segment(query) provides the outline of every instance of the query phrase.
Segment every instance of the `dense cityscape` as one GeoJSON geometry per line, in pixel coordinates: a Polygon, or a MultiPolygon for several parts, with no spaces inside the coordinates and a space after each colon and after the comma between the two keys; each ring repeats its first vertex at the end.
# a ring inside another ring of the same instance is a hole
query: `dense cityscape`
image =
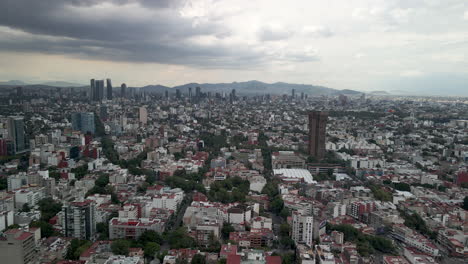
{"type": "Polygon", "coordinates": [[[81,87],[23,86],[3,86],[0,93],[0,263],[106,264],[175,263],[356,264],[378,263],[395,264],[467,263],[468,253],[468,99],[460,97],[414,97],[354,92],[319,95],[293,89],[278,93],[247,94],[234,89],[207,90],[199,86],[176,89],[145,90],[122,84],[113,88],[111,80],[91,80],[89,85],[81,87]]]}

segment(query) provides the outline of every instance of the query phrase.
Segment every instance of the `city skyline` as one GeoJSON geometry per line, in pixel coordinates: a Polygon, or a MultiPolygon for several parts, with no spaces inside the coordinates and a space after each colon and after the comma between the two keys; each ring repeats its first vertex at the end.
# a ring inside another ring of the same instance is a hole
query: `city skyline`
{"type": "Polygon", "coordinates": [[[256,80],[272,83],[276,82],[303,83],[325,86],[336,89],[352,89],[365,92],[378,90],[395,91],[411,91],[422,94],[442,91],[450,95],[462,95],[468,82],[467,48],[468,4],[462,0],[439,1],[356,1],[352,2],[335,0],[330,2],[304,1],[285,6],[281,1],[136,1],[73,1],[68,3],[61,1],[33,1],[21,0],[0,3],[0,54],[4,59],[0,66],[0,80],[19,80],[35,83],[54,80],[83,83],[90,76],[106,76],[116,83],[128,83],[134,86],[157,84],[172,86],[190,82],[209,83],[256,80]],[[32,9],[47,16],[31,14],[32,9]]]}

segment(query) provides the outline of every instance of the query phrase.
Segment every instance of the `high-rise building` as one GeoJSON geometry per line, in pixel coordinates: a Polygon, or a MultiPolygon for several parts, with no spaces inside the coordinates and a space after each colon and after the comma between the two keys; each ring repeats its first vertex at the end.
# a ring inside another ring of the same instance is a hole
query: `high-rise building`
{"type": "Polygon", "coordinates": [[[21,87],[17,87],[16,90],[17,95],[18,99],[22,99],[21,98],[23,95],[23,88],[21,87]]]}
{"type": "Polygon", "coordinates": [[[195,93],[196,98],[200,98],[201,96],[201,88],[200,87],[196,87],[196,95],[195,93]]]}
{"type": "Polygon", "coordinates": [[[292,95],[291,93],[293,100],[295,97],[295,89],[292,89],[292,95]]]}
{"type": "Polygon", "coordinates": [[[0,156],[4,156],[8,155],[8,141],[9,140],[5,139],[0,138],[0,156]]]}
{"type": "Polygon", "coordinates": [[[165,93],[165,98],[166,100],[169,99],[169,91],[166,90],[165,93]]]}
{"type": "Polygon", "coordinates": [[[314,221],[313,216],[307,215],[302,215],[300,211],[295,211],[292,216],[293,220],[292,227],[292,233],[291,235],[293,240],[297,243],[303,243],[311,247],[313,244],[313,235],[314,221]]]}
{"type": "Polygon", "coordinates": [[[95,83],[95,90],[94,97],[95,95],[94,101],[102,101],[104,98],[104,80],[96,80],[95,83]]]}
{"type": "Polygon", "coordinates": [[[83,133],[89,133],[94,134],[95,130],[94,113],[90,112],[77,112],[71,114],[72,129],[77,131],[81,131],[83,133]]]}
{"type": "Polygon", "coordinates": [[[125,83],[124,82],[121,86],[121,90],[120,95],[123,99],[124,98],[126,97],[126,91],[127,87],[125,83]]]}
{"type": "Polygon", "coordinates": [[[102,101],[104,98],[104,80],[97,80],[91,79],[90,84],[90,100],[95,101],[102,101]]]}
{"type": "Polygon", "coordinates": [[[96,232],[96,218],[95,205],[94,201],[86,200],[82,202],[72,202],[62,207],[61,219],[62,225],[63,234],[67,237],[75,237],[73,238],[92,240],[96,232]]]}
{"type": "Polygon", "coordinates": [[[111,79],[108,79],[106,80],[107,84],[106,82],[107,86],[107,100],[112,100],[113,98],[113,89],[111,81],[111,79]]]}
{"type": "Polygon", "coordinates": [[[96,80],[92,79],[90,81],[90,90],[89,99],[92,101],[94,101],[95,95],[95,81],[96,80]]]}
{"type": "Polygon", "coordinates": [[[192,87],[187,88],[190,90],[188,90],[189,94],[189,97],[191,100],[192,96],[192,87]]]}
{"type": "Polygon", "coordinates": [[[323,159],[326,151],[325,147],[326,133],[326,127],[328,116],[328,112],[316,111],[312,111],[314,112],[309,112],[308,116],[309,120],[309,141],[308,150],[310,155],[318,159],[323,159]]]}
{"type": "Polygon", "coordinates": [[[26,150],[25,139],[24,118],[19,116],[13,116],[8,118],[8,134],[13,143],[13,152],[16,153],[20,153],[26,150]]]}
{"type": "Polygon", "coordinates": [[[139,119],[140,123],[143,123],[141,124],[146,125],[148,120],[148,115],[146,107],[140,107],[139,110],[139,119]]]}
{"type": "Polygon", "coordinates": [[[179,99],[181,98],[181,93],[179,89],[176,89],[176,98],[179,99]]]}
{"type": "Polygon", "coordinates": [[[15,264],[23,264],[32,263],[35,257],[35,236],[33,232],[29,232],[18,229],[12,229],[4,232],[4,236],[0,240],[0,254],[2,263],[15,264]]]}

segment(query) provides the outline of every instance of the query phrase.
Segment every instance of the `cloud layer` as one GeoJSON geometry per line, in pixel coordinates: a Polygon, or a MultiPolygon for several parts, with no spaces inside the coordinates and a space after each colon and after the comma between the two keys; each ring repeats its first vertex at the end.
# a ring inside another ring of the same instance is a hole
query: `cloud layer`
{"type": "MultiPolygon", "coordinates": [[[[407,78],[427,76],[448,72],[468,74],[468,28],[468,3],[464,0],[358,0],[354,1],[338,0],[323,1],[315,0],[301,0],[290,2],[274,0],[41,0],[2,0],[0,4],[0,52],[27,64],[27,57],[14,54],[33,54],[81,65],[86,62],[104,63],[108,69],[99,71],[99,75],[113,71],[126,78],[147,71],[147,64],[156,69],[164,69],[186,77],[175,81],[221,81],[244,80],[248,77],[268,81],[285,81],[326,85],[338,88],[365,89],[380,89],[372,86],[395,76],[403,76],[407,78]]],[[[0,79],[24,78],[29,73],[20,69],[12,69],[0,62],[0,79]]],[[[59,76],[70,79],[72,75],[65,70],[59,75],[51,65],[44,65],[43,79],[59,76]]],[[[75,76],[85,76],[90,72],[76,67],[75,76]]],[[[166,78],[168,73],[159,71],[155,79],[166,78]]],[[[138,80],[144,82],[155,82],[153,76],[138,80]]],[[[34,72],[37,77],[41,72],[34,72]]]]}

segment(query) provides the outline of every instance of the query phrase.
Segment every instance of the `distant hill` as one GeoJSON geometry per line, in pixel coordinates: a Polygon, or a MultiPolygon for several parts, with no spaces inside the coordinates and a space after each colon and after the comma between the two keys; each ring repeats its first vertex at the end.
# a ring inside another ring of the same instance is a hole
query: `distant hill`
{"type": "Polygon", "coordinates": [[[326,87],[304,84],[295,84],[280,82],[272,83],[270,84],[254,80],[252,81],[243,82],[221,83],[190,83],[169,88],[169,87],[158,85],[142,87],[146,91],[150,90],[153,92],[163,92],[167,90],[172,91],[177,89],[186,94],[191,86],[193,93],[195,93],[195,87],[200,87],[203,92],[223,92],[228,93],[235,89],[237,94],[251,95],[262,94],[273,94],[277,95],[286,94],[291,94],[292,89],[295,89],[296,95],[299,95],[303,92],[309,95],[331,95],[344,94],[346,95],[361,94],[361,92],[350,90],[339,90],[326,87]]]}
{"type": "MultiPolygon", "coordinates": [[[[302,93],[315,96],[326,95],[337,95],[341,94],[346,95],[358,95],[363,93],[358,91],[345,89],[346,90],[340,90],[327,87],[307,84],[295,84],[282,82],[268,83],[252,80],[253,81],[225,83],[189,83],[173,87],[170,87],[162,85],[149,85],[142,87],[134,87],[148,93],[158,93],[162,94],[166,91],[173,93],[177,88],[183,93],[188,93],[189,88],[192,88],[192,92],[195,94],[196,87],[201,87],[202,92],[223,93],[229,93],[235,88],[238,95],[257,95],[266,94],[279,95],[286,94],[290,95],[293,89],[298,97],[302,93]]],[[[46,89],[54,87],[88,87],[90,86],[74,83],[57,81],[38,84],[29,84],[19,81],[11,81],[0,83],[0,87],[8,87],[21,85],[27,88],[41,88],[46,89]]]]}
{"type": "Polygon", "coordinates": [[[5,86],[34,86],[32,85],[41,86],[61,87],[80,87],[85,86],[82,84],[73,83],[69,82],[57,81],[52,81],[41,83],[36,83],[32,84],[17,80],[9,80],[11,81],[0,82],[0,85],[5,86]]]}
{"type": "Polygon", "coordinates": [[[73,83],[68,82],[58,81],[53,81],[49,82],[41,83],[41,85],[57,87],[81,87],[85,85],[81,84],[73,83]]]}
{"type": "Polygon", "coordinates": [[[148,93],[163,93],[167,90],[168,91],[172,91],[172,88],[170,87],[165,86],[161,85],[146,85],[148,86],[141,87],[141,90],[148,93]]]}
{"type": "Polygon", "coordinates": [[[6,81],[0,82],[0,85],[8,85],[12,86],[15,85],[13,86],[22,85],[27,85],[26,83],[18,80],[9,80],[11,81],[6,81]]]}
{"type": "Polygon", "coordinates": [[[368,93],[371,95],[390,95],[390,93],[386,91],[373,91],[368,93]]]}

